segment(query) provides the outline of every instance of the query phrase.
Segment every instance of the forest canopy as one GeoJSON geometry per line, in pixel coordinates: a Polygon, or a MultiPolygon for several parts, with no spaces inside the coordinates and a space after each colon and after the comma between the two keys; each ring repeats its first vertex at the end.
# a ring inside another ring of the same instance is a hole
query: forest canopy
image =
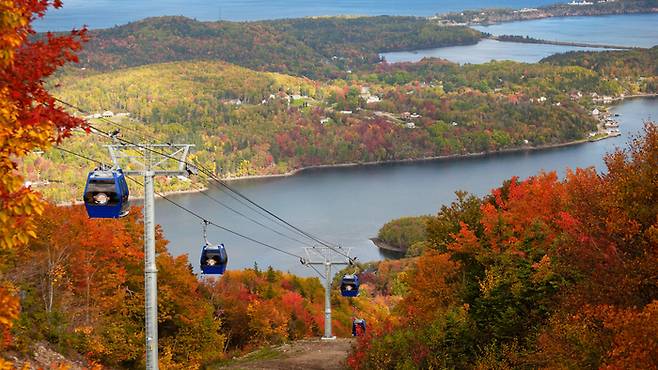
{"type": "Polygon", "coordinates": [[[279,72],[312,78],[326,78],[346,76],[348,70],[380,62],[379,52],[411,50],[444,46],[474,44],[480,40],[481,33],[470,28],[441,26],[425,18],[381,16],[377,17],[327,17],[251,22],[201,22],[183,17],[165,17],[151,18],[104,30],[91,31],[92,39],[81,55],[84,62],[80,66],[103,71],[148,64],[176,61],[202,59],[219,60],[258,70],[279,72]]]}

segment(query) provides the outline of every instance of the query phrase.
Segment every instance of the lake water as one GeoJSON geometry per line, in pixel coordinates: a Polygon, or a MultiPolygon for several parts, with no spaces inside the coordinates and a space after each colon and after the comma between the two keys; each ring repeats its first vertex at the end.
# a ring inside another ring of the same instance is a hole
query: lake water
{"type": "Polygon", "coordinates": [[[531,44],[504,42],[493,40],[485,39],[474,45],[447,47],[414,51],[381,53],[381,55],[388,63],[409,62],[417,62],[424,58],[442,58],[457,63],[464,64],[468,63],[473,64],[480,64],[489,62],[493,60],[510,60],[528,63],[535,63],[546,57],[555,54],[569,51],[590,50],[602,50],[589,48],[569,47],[555,45],[531,44]]]}
{"type": "MultiPolygon", "coordinates": [[[[658,14],[633,14],[608,16],[551,18],[529,21],[505,23],[489,26],[479,26],[473,28],[495,35],[520,35],[554,41],[564,41],[623,46],[651,47],[658,44],[658,14]]],[[[583,48],[553,45],[512,43],[489,40],[483,40],[476,45],[460,46],[403,52],[394,52],[381,54],[389,63],[406,62],[415,62],[427,57],[443,58],[458,63],[480,64],[495,60],[511,60],[521,62],[533,63],[553,54],[577,50],[606,50],[602,49],[583,48]]]]}
{"type": "Polygon", "coordinates": [[[548,18],[530,21],[503,23],[495,25],[473,27],[479,30],[496,35],[515,35],[528,36],[539,39],[613,45],[617,46],[650,47],[658,45],[658,13],[648,14],[614,15],[606,16],[580,17],[548,18]]]}
{"type": "MultiPolygon", "coordinates": [[[[311,170],[289,177],[232,182],[232,186],[292,223],[322,239],[352,248],[352,253],[362,261],[376,260],[384,258],[369,239],[377,234],[378,229],[389,220],[403,216],[433,214],[443,205],[454,201],[454,192],[461,189],[482,196],[512,176],[525,178],[543,170],[564,174],[566,168],[595,166],[599,170],[604,170],[603,156],[617,147],[625,146],[631,135],[640,132],[644,120],[658,117],[658,99],[636,99],[625,101],[613,110],[620,115],[622,136],[593,143],[541,151],[529,151],[455,160],[311,170]]],[[[310,277],[312,271],[302,266],[294,258],[241,239],[216,229],[210,229],[209,238],[212,242],[225,242],[229,255],[229,269],[239,269],[253,266],[254,262],[262,267],[271,266],[310,277]]],[[[227,211],[200,194],[181,194],[170,198],[208,218],[232,229],[296,254],[303,254],[303,245],[288,240],[227,211]]],[[[197,270],[202,238],[201,223],[162,199],[156,202],[156,221],[163,227],[166,238],[170,240],[169,249],[174,255],[187,254],[197,270]]],[[[207,193],[245,212],[250,212],[217,189],[212,188],[207,193]]]]}
{"type": "Polygon", "coordinates": [[[108,28],[148,17],[168,15],[181,15],[205,21],[221,19],[225,20],[242,21],[329,15],[404,15],[427,16],[445,12],[490,7],[507,7],[512,8],[533,7],[555,3],[555,0],[409,0],[405,1],[393,0],[324,0],[318,1],[296,0],[163,0],[156,1],[143,0],[64,0],[63,9],[49,11],[44,19],[35,24],[38,31],[64,31],[80,27],[85,24],[92,28],[108,28]]]}

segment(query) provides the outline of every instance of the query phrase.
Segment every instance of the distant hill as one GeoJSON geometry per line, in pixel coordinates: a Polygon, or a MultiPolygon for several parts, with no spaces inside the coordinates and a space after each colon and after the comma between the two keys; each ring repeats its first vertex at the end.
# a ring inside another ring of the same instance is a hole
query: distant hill
{"type": "Polygon", "coordinates": [[[85,47],[80,58],[82,67],[104,71],[154,63],[200,59],[221,60],[254,69],[280,72],[313,78],[345,76],[350,69],[379,62],[379,52],[417,49],[478,43],[482,33],[466,27],[443,27],[425,18],[381,16],[377,17],[325,17],[253,22],[201,22],[183,17],[166,17],[150,18],[110,29],[90,31],[91,40],[85,47]]]}
{"type": "Polygon", "coordinates": [[[468,10],[437,15],[435,19],[444,24],[466,24],[470,25],[481,24],[487,25],[499,23],[558,17],[611,15],[646,13],[653,13],[658,12],[658,0],[622,0],[592,1],[577,0],[567,3],[567,1],[535,8],[512,9],[498,8],[468,10]]]}

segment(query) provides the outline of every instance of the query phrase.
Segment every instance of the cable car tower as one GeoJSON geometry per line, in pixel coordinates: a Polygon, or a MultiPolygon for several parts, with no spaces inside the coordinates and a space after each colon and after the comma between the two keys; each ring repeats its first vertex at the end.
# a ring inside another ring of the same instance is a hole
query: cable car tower
{"type": "Polygon", "coordinates": [[[195,168],[189,168],[186,164],[186,159],[192,144],[116,144],[107,146],[114,165],[123,169],[123,174],[143,176],[144,180],[144,238],[145,268],[144,272],[145,280],[145,314],[146,370],[158,370],[158,335],[157,302],[157,275],[155,245],[154,179],[155,176],[187,176],[195,172],[195,168]]]}
{"type": "Polygon", "coordinates": [[[332,335],[331,314],[331,296],[332,274],[331,269],[332,265],[353,265],[353,258],[349,257],[351,249],[348,249],[345,254],[338,254],[335,248],[323,247],[316,246],[318,247],[304,247],[307,257],[302,263],[315,269],[314,265],[323,265],[325,268],[324,276],[325,282],[325,321],[324,336],[320,339],[325,340],[334,340],[337,338],[332,335]]]}

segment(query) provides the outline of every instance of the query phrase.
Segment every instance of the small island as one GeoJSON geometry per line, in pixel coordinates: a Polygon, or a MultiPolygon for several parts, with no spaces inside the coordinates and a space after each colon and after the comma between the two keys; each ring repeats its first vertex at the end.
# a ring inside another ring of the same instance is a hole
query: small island
{"type": "Polygon", "coordinates": [[[418,244],[423,242],[427,237],[426,233],[427,223],[431,220],[431,216],[417,216],[415,217],[404,217],[397,219],[391,221],[382,226],[378,233],[377,237],[369,239],[384,253],[399,257],[420,255],[423,246],[418,244]]]}

